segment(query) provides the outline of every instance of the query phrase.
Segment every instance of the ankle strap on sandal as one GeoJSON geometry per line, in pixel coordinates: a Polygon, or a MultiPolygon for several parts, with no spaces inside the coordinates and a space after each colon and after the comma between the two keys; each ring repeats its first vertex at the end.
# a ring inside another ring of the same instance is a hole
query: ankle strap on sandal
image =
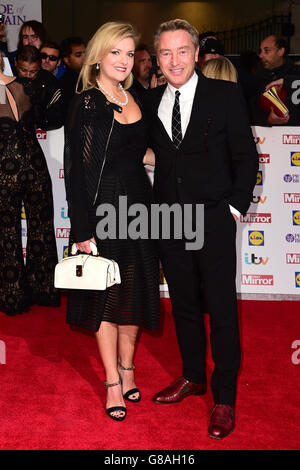
{"type": "Polygon", "coordinates": [[[117,381],[119,382],[112,383],[108,383],[106,380],[104,383],[105,387],[107,388],[119,385],[121,384],[121,380],[117,381]]]}
{"type": "Polygon", "coordinates": [[[122,365],[120,361],[121,360],[118,360],[118,364],[121,370],[127,370],[132,371],[130,370],[135,370],[135,367],[133,363],[132,366],[127,368],[122,365]]]}

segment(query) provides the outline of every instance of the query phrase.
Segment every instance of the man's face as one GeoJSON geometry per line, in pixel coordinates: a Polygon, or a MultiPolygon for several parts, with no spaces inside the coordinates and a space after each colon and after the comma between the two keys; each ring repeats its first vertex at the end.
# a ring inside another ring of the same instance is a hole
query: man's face
{"type": "Polygon", "coordinates": [[[53,73],[58,65],[60,65],[59,52],[58,50],[53,48],[47,47],[42,47],[41,50],[41,61],[42,59],[41,66],[42,68],[52,73],[53,73]]]}
{"type": "Polygon", "coordinates": [[[140,50],[135,52],[134,63],[133,72],[136,79],[147,80],[149,77],[150,71],[152,66],[152,62],[150,54],[145,50],[140,50]]]}
{"type": "Polygon", "coordinates": [[[283,64],[284,48],[278,49],[275,40],[274,36],[269,36],[263,40],[260,46],[260,53],[259,57],[261,60],[262,64],[265,69],[271,70],[280,66],[283,64]]]}
{"type": "Polygon", "coordinates": [[[23,29],[21,37],[22,39],[22,43],[24,46],[29,45],[34,46],[38,49],[40,49],[41,45],[41,40],[38,35],[34,32],[32,28],[27,26],[23,29]]]}
{"type": "Polygon", "coordinates": [[[25,61],[19,59],[19,60],[15,61],[15,66],[19,77],[29,78],[32,79],[36,78],[37,75],[40,69],[40,64],[37,62],[32,63],[25,61]]]}
{"type": "Polygon", "coordinates": [[[68,67],[76,71],[80,71],[82,67],[84,59],[85,52],[85,48],[86,49],[84,44],[80,45],[73,45],[72,47],[72,51],[70,55],[64,58],[64,61],[68,67]]]}
{"type": "Polygon", "coordinates": [[[170,31],[164,32],[160,35],[157,48],[157,62],[163,74],[169,83],[176,88],[179,88],[189,81],[193,74],[195,69],[195,63],[198,58],[198,52],[199,48],[195,49],[191,36],[186,30],[178,30],[176,31],[170,31]]]}

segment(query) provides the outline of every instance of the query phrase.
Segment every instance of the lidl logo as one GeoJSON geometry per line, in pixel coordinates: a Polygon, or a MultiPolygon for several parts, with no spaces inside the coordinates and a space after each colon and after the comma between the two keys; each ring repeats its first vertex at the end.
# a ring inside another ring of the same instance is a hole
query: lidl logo
{"type": "Polygon", "coordinates": [[[23,204],[21,211],[21,219],[26,220],[25,208],[23,204]]]}
{"type": "Polygon", "coordinates": [[[293,225],[297,225],[300,226],[300,211],[293,211],[293,225]]]}
{"type": "Polygon", "coordinates": [[[248,231],[248,237],[249,245],[252,246],[264,246],[264,231],[248,231]]]}
{"type": "Polygon", "coordinates": [[[256,186],[257,185],[262,185],[263,183],[263,176],[262,171],[258,171],[257,176],[256,186]]]}
{"type": "Polygon", "coordinates": [[[63,258],[67,258],[68,256],[68,246],[64,246],[63,251],[63,258]]]}
{"type": "Polygon", "coordinates": [[[291,152],[291,166],[300,166],[300,152],[291,152]]]}
{"type": "Polygon", "coordinates": [[[296,288],[300,288],[300,272],[296,272],[295,275],[295,286],[296,288]]]}

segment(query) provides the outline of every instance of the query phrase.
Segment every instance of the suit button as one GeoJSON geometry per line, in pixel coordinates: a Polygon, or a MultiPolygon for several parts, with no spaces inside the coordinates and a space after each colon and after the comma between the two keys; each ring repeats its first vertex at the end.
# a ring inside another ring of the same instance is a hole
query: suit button
{"type": "Polygon", "coordinates": [[[181,177],[177,177],[176,179],[178,184],[181,184],[183,182],[183,178],[181,177]]]}

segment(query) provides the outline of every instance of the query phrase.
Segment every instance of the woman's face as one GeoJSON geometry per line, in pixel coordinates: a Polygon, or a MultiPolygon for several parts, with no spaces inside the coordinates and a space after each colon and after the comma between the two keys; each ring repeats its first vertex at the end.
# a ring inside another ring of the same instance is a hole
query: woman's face
{"type": "Polygon", "coordinates": [[[41,40],[38,35],[34,32],[32,28],[27,26],[22,30],[21,37],[21,38],[23,46],[29,45],[34,46],[38,49],[40,49],[42,42],[41,44],[41,40]]]}
{"type": "Polygon", "coordinates": [[[99,77],[100,81],[105,82],[109,81],[115,84],[124,81],[128,77],[132,70],[134,62],[134,55],[135,45],[134,40],[130,37],[128,37],[119,41],[111,51],[101,60],[100,65],[100,75],[99,77]]]}

